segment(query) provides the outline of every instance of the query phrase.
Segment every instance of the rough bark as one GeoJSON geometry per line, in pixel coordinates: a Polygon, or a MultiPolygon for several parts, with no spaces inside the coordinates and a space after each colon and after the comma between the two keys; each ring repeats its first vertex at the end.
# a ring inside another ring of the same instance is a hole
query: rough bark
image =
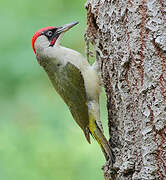
{"type": "Polygon", "coordinates": [[[110,144],[116,157],[116,161],[113,167],[116,171],[114,175],[109,172],[109,167],[104,167],[105,179],[134,180],[162,180],[166,179],[166,0],[129,0],[125,1],[121,0],[88,0],[86,4],[87,14],[87,35],[97,54],[107,98],[108,118],[108,123],[110,138],[110,144]]]}

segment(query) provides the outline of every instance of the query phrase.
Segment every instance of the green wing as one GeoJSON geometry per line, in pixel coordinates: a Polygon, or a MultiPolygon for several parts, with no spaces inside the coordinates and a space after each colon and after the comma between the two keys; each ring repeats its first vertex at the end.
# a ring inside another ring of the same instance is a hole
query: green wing
{"type": "Polygon", "coordinates": [[[59,64],[55,64],[47,61],[46,63],[41,63],[41,64],[47,73],[52,83],[56,90],[63,99],[69,108],[71,113],[73,117],[77,123],[82,129],[89,143],[90,143],[89,130],[88,128],[89,122],[88,108],[86,103],[87,101],[86,96],[86,92],[84,84],[84,80],[82,75],[79,69],[72,64],[68,63],[64,66],[63,66],[59,64]]]}

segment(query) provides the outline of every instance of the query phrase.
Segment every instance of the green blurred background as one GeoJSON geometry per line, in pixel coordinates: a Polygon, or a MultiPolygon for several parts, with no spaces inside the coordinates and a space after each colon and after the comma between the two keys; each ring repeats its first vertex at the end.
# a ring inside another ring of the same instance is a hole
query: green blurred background
{"type": "MultiPolygon", "coordinates": [[[[35,31],[43,27],[51,25],[59,26],[74,21],[79,21],[79,25],[75,27],[66,34],[62,42],[64,46],[70,47],[84,54],[84,42],[83,38],[86,25],[86,12],[84,8],[85,1],[79,0],[49,0],[45,1],[37,0],[1,0],[0,7],[0,35],[1,39],[0,44],[0,132],[0,180],[92,180],[103,180],[103,173],[100,168],[104,163],[104,157],[97,143],[91,138],[92,144],[90,145],[87,143],[82,131],[77,125],[72,118],[67,107],[54,90],[45,73],[42,68],[38,65],[31,47],[31,39],[35,31]]],[[[101,111],[102,121],[106,123],[106,116],[105,97],[102,93],[101,111]]]]}

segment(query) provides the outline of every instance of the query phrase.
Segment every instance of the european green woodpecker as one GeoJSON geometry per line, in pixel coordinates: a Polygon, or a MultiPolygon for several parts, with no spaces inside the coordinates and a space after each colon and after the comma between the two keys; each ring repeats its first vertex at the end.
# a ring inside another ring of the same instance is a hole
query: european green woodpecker
{"type": "Polygon", "coordinates": [[[100,146],[105,156],[106,160],[111,160],[110,162],[112,163],[112,153],[108,142],[105,137],[103,133],[100,125],[99,104],[99,98],[100,90],[99,79],[96,71],[83,56],[79,53],[71,49],[61,46],[60,43],[64,33],[77,24],[79,22],[74,22],[60,27],[53,27],[51,26],[43,28],[37,31],[34,35],[32,39],[32,44],[33,50],[39,63],[44,69],[48,75],[54,87],[59,94],[67,105],[74,119],[83,131],[88,142],[90,143],[90,134],[96,139],[100,146]]]}

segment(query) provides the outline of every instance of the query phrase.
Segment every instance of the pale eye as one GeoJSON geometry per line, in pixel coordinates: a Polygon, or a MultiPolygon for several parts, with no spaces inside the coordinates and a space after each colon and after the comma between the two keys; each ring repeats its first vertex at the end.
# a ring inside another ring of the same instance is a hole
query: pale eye
{"type": "Polygon", "coordinates": [[[54,34],[53,33],[52,31],[48,31],[46,34],[46,36],[50,37],[54,34]]]}

